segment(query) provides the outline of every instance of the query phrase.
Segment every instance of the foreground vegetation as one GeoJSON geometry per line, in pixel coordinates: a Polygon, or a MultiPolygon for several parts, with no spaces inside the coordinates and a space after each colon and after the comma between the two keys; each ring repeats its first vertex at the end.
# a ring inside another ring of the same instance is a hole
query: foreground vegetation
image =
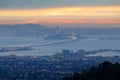
{"type": "Polygon", "coordinates": [[[94,67],[94,66],[87,70],[83,71],[81,72],[83,73],[73,73],[75,74],[71,77],[67,77],[62,80],[120,80],[120,63],[116,62],[118,63],[113,64],[108,61],[106,61],[101,64],[98,65],[100,66],[94,67]]]}

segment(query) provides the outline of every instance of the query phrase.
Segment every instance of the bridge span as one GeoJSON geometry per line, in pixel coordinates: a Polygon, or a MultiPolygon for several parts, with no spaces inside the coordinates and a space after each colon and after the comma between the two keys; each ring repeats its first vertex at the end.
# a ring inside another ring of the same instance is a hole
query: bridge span
{"type": "Polygon", "coordinates": [[[0,47],[0,52],[4,52],[17,51],[21,51],[34,50],[35,47],[39,47],[44,46],[55,44],[66,42],[73,41],[77,40],[77,38],[70,38],[72,39],[63,40],[52,42],[40,44],[28,45],[17,47],[0,47]]]}
{"type": "Polygon", "coordinates": [[[33,45],[25,46],[28,47],[38,47],[50,45],[55,44],[66,42],[73,41],[77,40],[75,39],[66,39],[68,40],[63,40],[52,42],[40,44],[33,45]]]}

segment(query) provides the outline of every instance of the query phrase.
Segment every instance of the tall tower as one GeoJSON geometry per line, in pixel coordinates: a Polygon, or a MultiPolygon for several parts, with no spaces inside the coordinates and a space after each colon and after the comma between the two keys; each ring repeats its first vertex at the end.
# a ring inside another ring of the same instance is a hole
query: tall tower
{"type": "Polygon", "coordinates": [[[75,37],[75,32],[72,32],[72,36],[75,37]]]}
{"type": "Polygon", "coordinates": [[[60,27],[58,25],[56,28],[56,34],[60,34],[60,27]]]}

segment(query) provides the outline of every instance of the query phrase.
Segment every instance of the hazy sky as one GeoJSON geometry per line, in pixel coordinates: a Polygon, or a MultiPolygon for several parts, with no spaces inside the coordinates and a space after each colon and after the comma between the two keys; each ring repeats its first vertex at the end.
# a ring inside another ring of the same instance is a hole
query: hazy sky
{"type": "Polygon", "coordinates": [[[15,24],[20,23],[18,24],[26,23],[30,23],[51,24],[88,24],[120,24],[120,0],[0,0],[0,24],[15,24]]]}
{"type": "Polygon", "coordinates": [[[61,7],[65,6],[63,7],[70,6],[68,7],[73,6],[120,6],[120,0],[0,0],[0,8],[3,9],[23,9],[28,8],[26,9],[30,8],[28,9],[35,8],[40,8],[55,7],[61,7]]]}

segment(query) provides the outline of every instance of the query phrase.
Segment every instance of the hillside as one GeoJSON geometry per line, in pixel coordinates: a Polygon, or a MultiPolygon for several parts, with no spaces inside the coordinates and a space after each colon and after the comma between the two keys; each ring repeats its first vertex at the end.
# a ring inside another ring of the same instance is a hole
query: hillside
{"type": "Polygon", "coordinates": [[[74,73],[74,75],[72,77],[68,78],[67,77],[62,80],[120,80],[120,63],[117,63],[113,64],[107,61],[103,62],[101,65],[100,63],[98,67],[94,67],[94,66],[89,69],[84,71],[81,73],[74,73]]]}

